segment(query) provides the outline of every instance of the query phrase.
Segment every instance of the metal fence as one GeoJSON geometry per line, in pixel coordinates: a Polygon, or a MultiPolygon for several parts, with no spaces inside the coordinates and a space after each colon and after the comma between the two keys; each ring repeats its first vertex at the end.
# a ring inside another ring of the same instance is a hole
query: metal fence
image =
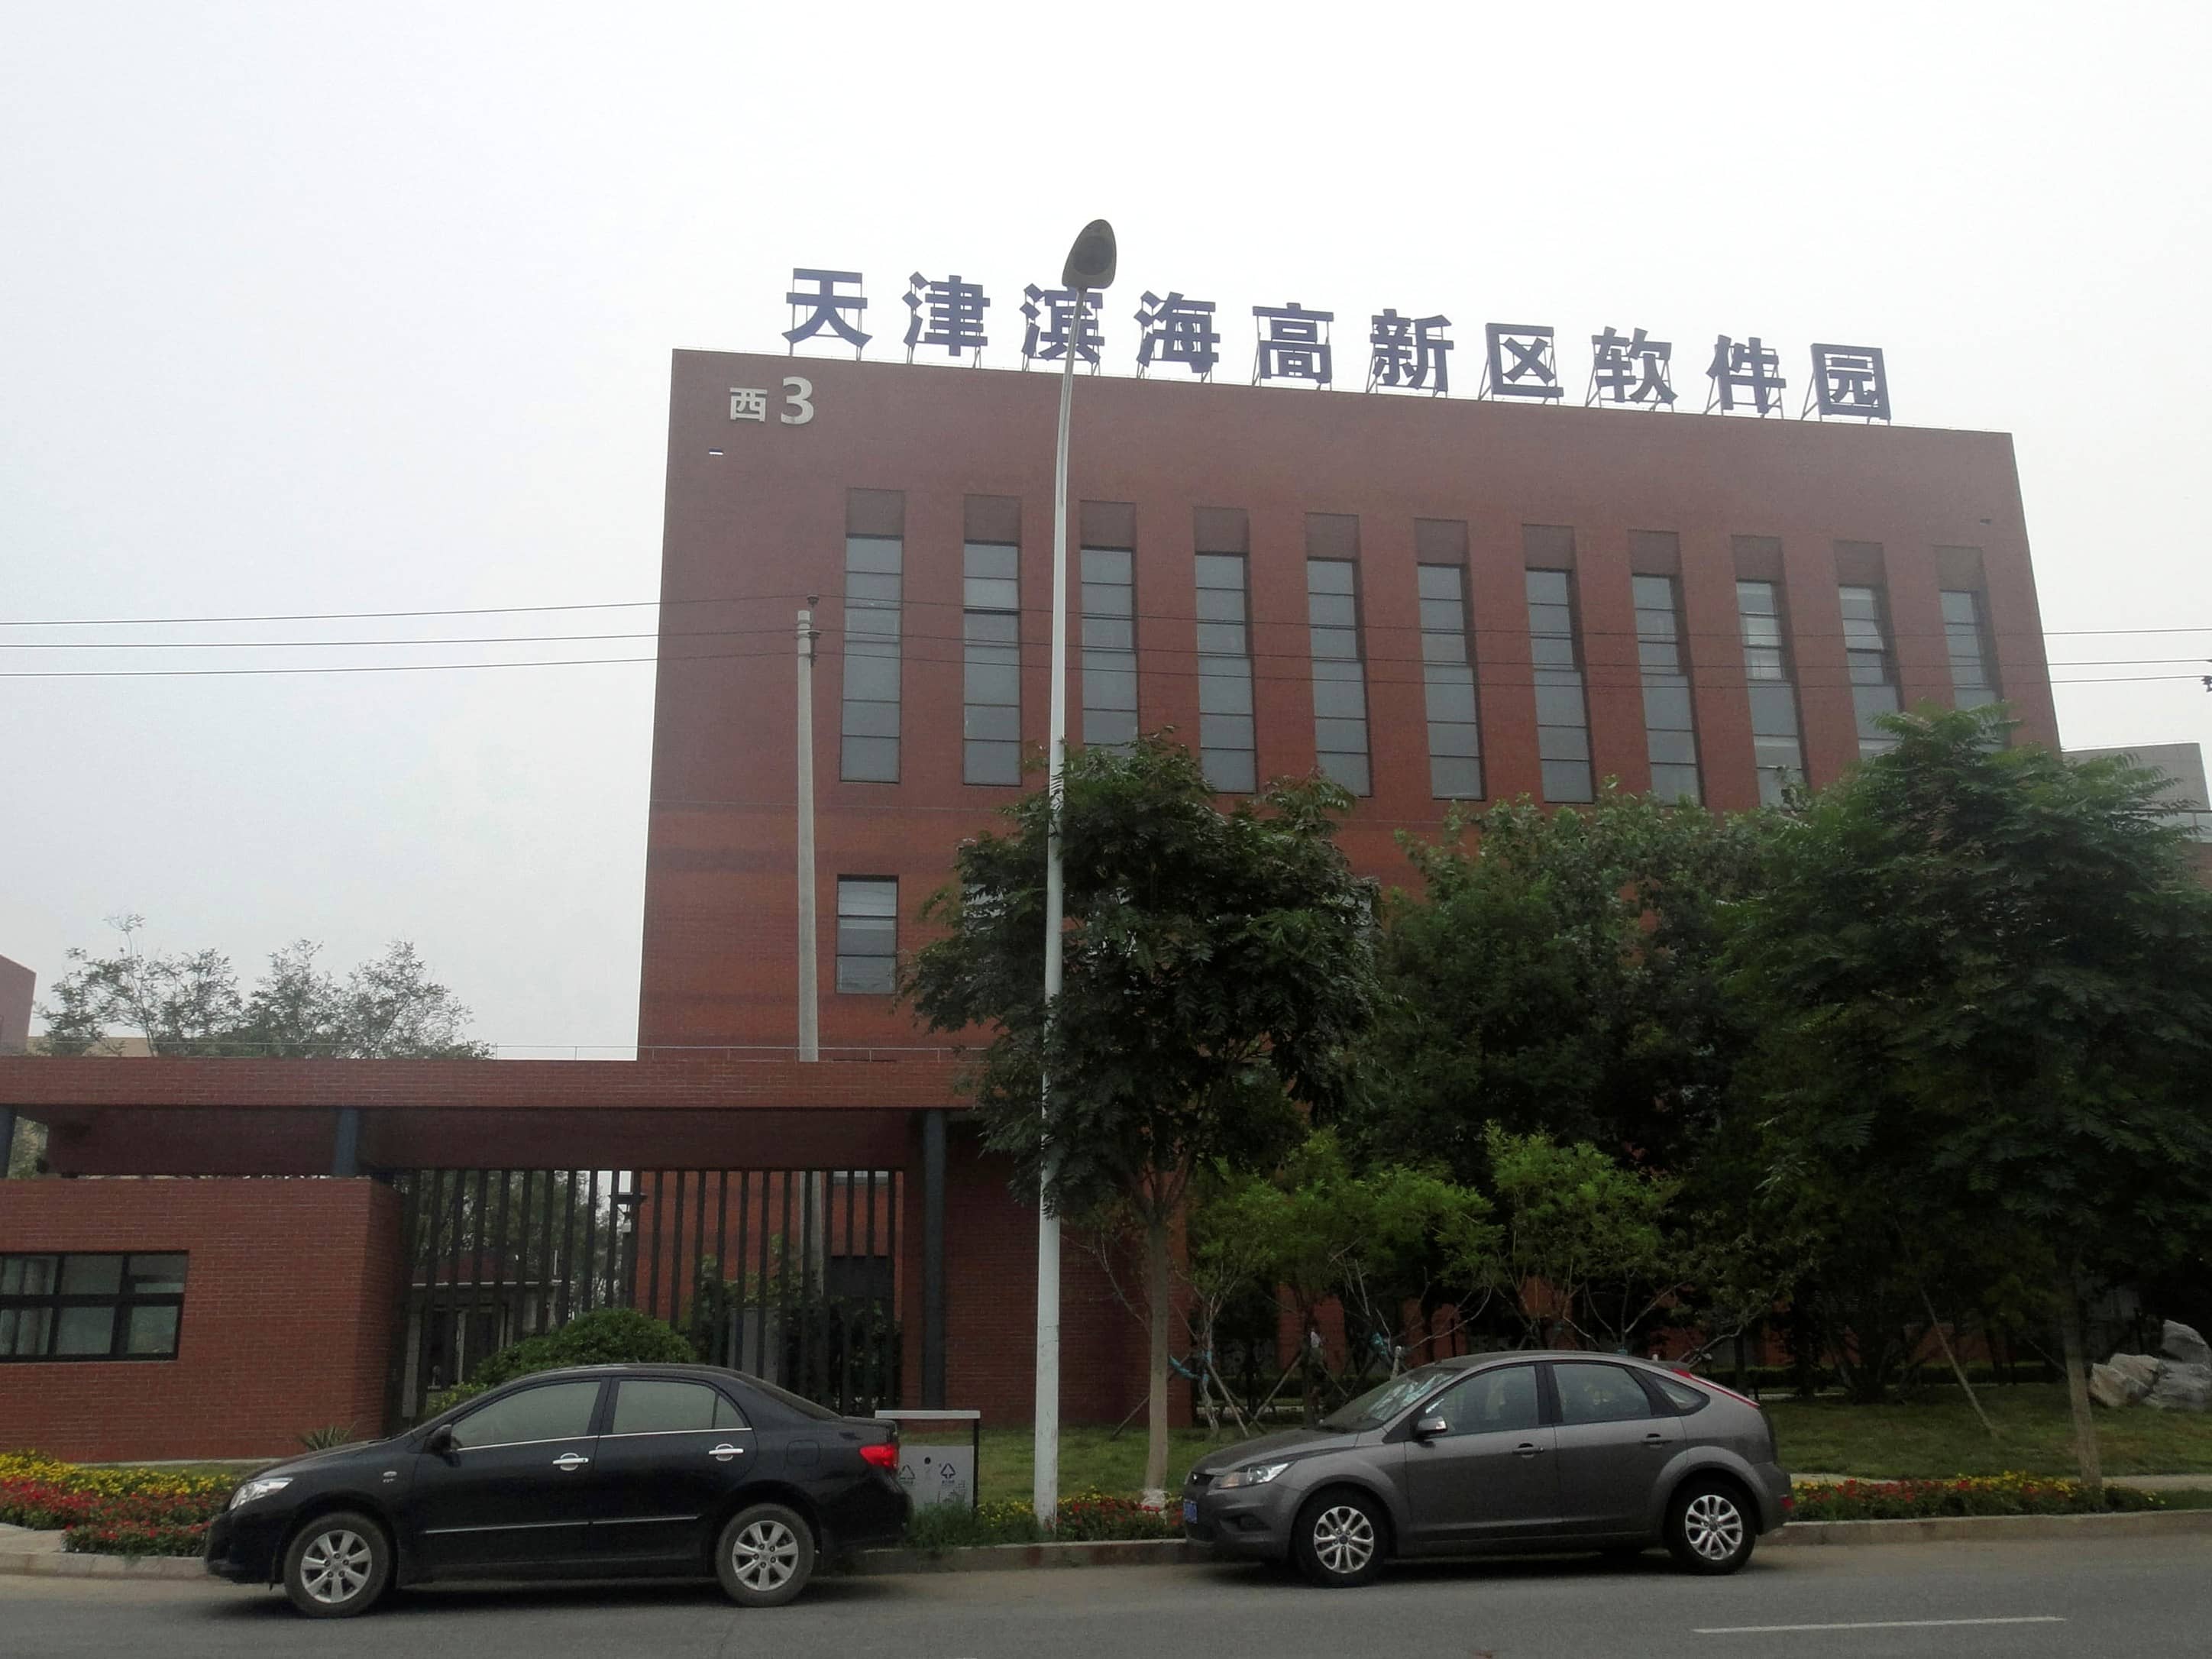
{"type": "Polygon", "coordinates": [[[745,1370],[840,1411],[864,1413],[899,1402],[902,1177],[895,1170],[428,1170],[398,1172],[392,1178],[402,1200],[400,1340],[396,1344],[386,1407],[394,1424],[416,1420],[493,1352],[602,1307],[635,1307],[675,1327],[703,1359],[745,1370]]]}

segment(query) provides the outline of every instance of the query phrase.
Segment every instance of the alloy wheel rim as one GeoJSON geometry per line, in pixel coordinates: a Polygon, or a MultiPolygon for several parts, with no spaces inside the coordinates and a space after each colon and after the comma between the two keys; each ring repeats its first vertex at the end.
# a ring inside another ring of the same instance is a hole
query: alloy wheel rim
{"type": "Polygon", "coordinates": [[[309,1597],[325,1605],[338,1605],[358,1595],[369,1580],[374,1554],[367,1540],[350,1529],[333,1528],[313,1539],[301,1558],[301,1581],[309,1597]]]}
{"type": "Polygon", "coordinates": [[[779,1521],[757,1522],[742,1531],[732,1546],[732,1570],[738,1581],[751,1589],[765,1591],[781,1588],[796,1575],[799,1556],[799,1541],[790,1528],[779,1521]]]}
{"type": "Polygon", "coordinates": [[[1327,1510],[1317,1518],[1312,1533],[1315,1553],[1324,1568],[1334,1575],[1355,1574],[1365,1567],[1375,1553],[1375,1531],[1370,1517],[1359,1508],[1340,1504],[1327,1510]]]}
{"type": "Polygon", "coordinates": [[[1685,1533],[1691,1547],[1704,1559],[1714,1561],[1724,1560],[1741,1548],[1744,1537],[1744,1523],[1739,1510],[1727,1498],[1717,1493],[1704,1493],[1692,1499],[1685,1511],[1685,1533]]]}

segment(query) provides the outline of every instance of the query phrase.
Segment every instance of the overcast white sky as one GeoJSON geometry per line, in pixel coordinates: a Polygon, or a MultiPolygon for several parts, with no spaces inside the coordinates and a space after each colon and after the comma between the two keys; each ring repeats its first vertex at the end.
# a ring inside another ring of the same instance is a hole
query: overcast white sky
{"type": "MultiPolygon", "coordinates": [[[[1220,302],[1231,374],[1249,363],[1249,307],[1296,299],[1343,318],[1340,380],[1352,384],[1368,312],[1449,313],[1470,394],[1484,320],[1553,322],[1577,396],[1593,331],[1640,326],[1675,342],[1686,402],[1717,331],[1777,342],[1795,382],[1813,339],[1884,346],[1900,422],[2013,431],[2048,628],[2194,628],[2189,634],[2053,637],[2053,665],[2174,657],[2167,668],[2053,667],[2058,680],[2211,669],[2212,574],[2201,543],[2208,435],[2208,9],[2193,4],[1655,7],[924,5],[3,4],[0,11],[0,671],[650,656],[651,641],[247,650],[21,649],[36,642],[650,633],[651,609],[404,621],[63,629],[21,622],[645,601],[656,594],[669,350],[777,348],[794,264],[865,271],[878,356],[897,356],[905,274],[960,271],[992,292],[996,362],[1013,361],[1020,285],[1050,279],[1074,229],[1103,214],[1120,230],[1122,276],[1109,313],[1109,369],[1128,373],[1135,295],[1172,287],[1220,302]]],[[[144,912],[152,948],[222,948],[246,972],[288,938],[319,938],[341,966],[410,937],[505,1045],[625,1045],[634,1037],[653,669],[633,665],[467,672],[0,680],[0,951],[55,978],[70,944],[105,945],[107,914],[144,912]]],[[[2212,696],[2180,679],[2058,690],[2069,744],[2212,740],[2212,696]]]]}

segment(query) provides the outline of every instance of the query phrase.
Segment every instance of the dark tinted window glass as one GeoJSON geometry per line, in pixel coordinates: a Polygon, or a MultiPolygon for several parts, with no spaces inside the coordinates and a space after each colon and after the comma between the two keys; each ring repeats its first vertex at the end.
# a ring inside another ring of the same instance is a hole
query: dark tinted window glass
{"type": "Polygon", "coordinates": [[[1533,1430],[1540,1425],[1534,1367],[1528,1365],[1515,1365],[1482,1371],[1448,1392],[1431,1411],[1446,1418],[1451,1436],[1533,1430]]]}
{"type": "Polygon", "coordinates": [[[589,1433],[591,1415],[601,1385],[596,1380],[542,1385],[499,1400],[458,1420],[453,1427],[457,1444],[465,1448],[575,1437],[589,1433]]]}
{"type": "Polygon", "coordinates": [[[1633,1375],[1622,1367],[1609,1364],[1561,1361],[1553,1365],[1554,1380],[1559,1395],[1562,1422],[1566,1425],[1594,1424],[1648,1418],[1653,1414],[1650,1401],[1633,1375]]]}
{"type": "Polygon", "coordinates": [[[1710,1396],[1702,1390],[1671,1378],[1659,1377],[1652,1379],[1672,1405],[1685,1414],[1698,1410],[1709,1402],[1710,1396]]]}
{"type": "Polygon", "coordinates": [[[616,1435],[705,1431],[744,1426],[744,1419],[720,1391],[706,1384],[656,1380],[625,1380],[618,1385],[611,1431],[616,1435]]]}

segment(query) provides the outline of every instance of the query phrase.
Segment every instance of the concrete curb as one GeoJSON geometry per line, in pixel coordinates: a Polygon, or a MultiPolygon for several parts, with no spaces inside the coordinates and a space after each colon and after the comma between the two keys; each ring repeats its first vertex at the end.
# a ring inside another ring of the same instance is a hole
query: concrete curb
{"type": "Polygon", "coordinates": [[[1960,1541],[2013,1541],[2028,1540],[2212,1534],[2212,1510],[2183,1510],[2082,1515],[1940,1517],[1879,1521],[1795,1522],[1760,1539],[1760,1547],[1845,1545],[1886,1545],[1960,1541]]]}
{"type": "Polygon", "coordinates": [[[53,1577],[155,1580],[192,1580],[210,1578],[203,1562],[198,1557],[139,1557],[67,1553],[58,1550],[0,1550],[0,1574],[53,1577]]]}
{"type": "MultiPolygon", "coordinates": [[[[1894,1546],[1944,1542],[2212,1535],[2212,1510],[2095,1515],[1923,1518],[1910,1520],[1795,1522],[1759,1539],[1760,1548],[1843,1546],[1894,1546]]],[[[842,1565],[842,1574],[857,1577],[1061,1568],[1196,1565],[1214,1559],[1206,1547],[1172,1540],[991,1546],[938,1550],[884,1549],[861,1552],[842,1565]]],[[[46,1550],[0,1550],[0,1575],[155,1581],[208,1581],[204,1566],[198,1558],[133,1558],[46,1550]]]]}

